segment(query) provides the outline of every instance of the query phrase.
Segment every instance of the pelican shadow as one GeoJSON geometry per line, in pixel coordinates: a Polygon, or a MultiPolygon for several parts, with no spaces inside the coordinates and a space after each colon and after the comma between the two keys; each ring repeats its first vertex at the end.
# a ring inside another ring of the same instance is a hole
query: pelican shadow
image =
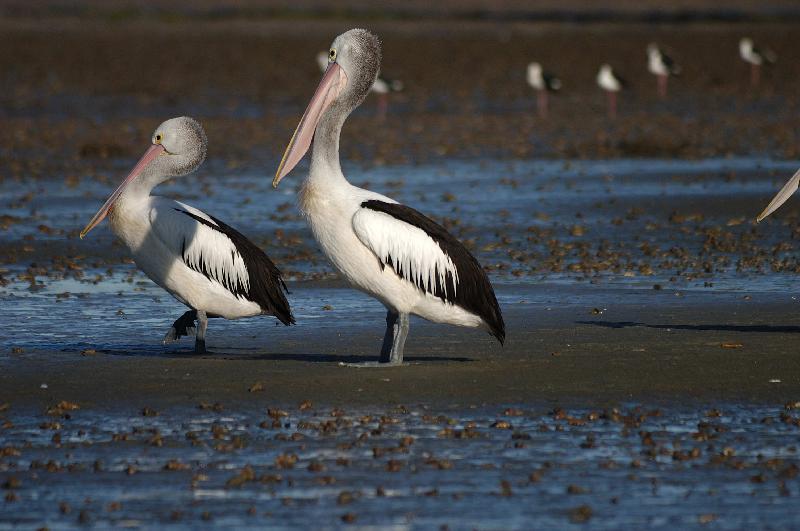
{"type": "MultiPolygon", "coordinates": [[[[128,357],[145,357],[175,359],[221,359],[233,361],[291,361],[317,363],[344,363],[351,364],[375,361],[374,355],[363,355],[300,353],[279,353],[275,352],[255,353],[251,351],[238,353],[233,349],[223,347],[211,351],[206,354],[197,354],[191,349],[145,348],[132,346],[112,349],[97,348],[97,353],[106,355],[128,357]]],[[[461,356],[410,356],[405,359],[406,362],[471,362],[476,360],[461,356]]]]}
{"type": "Polygon", "coordinates": [[[630,321],[611,322],[599,321],[576,321],[576,324],[596,326],[600,327],[617,329],[639,327],[657,329],[700,331],[743,332],[768,333],[800,333],[800,326],[782,325],[735,325],[713,324],[700,324],[696,325],[684,324],[652,324],[630,321]]]}

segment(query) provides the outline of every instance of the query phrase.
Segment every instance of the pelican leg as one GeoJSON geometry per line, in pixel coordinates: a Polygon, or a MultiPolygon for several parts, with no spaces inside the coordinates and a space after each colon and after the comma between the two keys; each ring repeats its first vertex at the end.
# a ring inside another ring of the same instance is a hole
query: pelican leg
{"type": "Polygon", "coordinates": [[[208,318],[206,312],[198,309],[197,314],[197,321],[198,323],[196,336],[195,349],[195,354],[206,354],[205,337],[208,324],[208,318]]]}
{"type": "Polygon", "coordinates": [[[172,343],[178,341],[181,337],[195,334],[196,330],[195,325],[195,321],[197,317],[197,310],[189,310],[176,320],[163,339],[164,344],[172,343]]]}
{"type": "Polygon", "coordinates": [[[409,319],[408,314],[399,313],[389,310],[386,317],[387,324],[380,355],[379,360],[375,361],[354,363],[343,363],[342,365],[351,367],[364,368],[377,367],[398,366],[403,364],[403,354],[405,341],[409,330],[409,319]]]}
{"type": "Polygon", "coordinates": [[[409,329],[409,321],[408,314],[402,313],[398,313],[388,310],[386,320],[387,326],[382,347],[379,362],[385,364],[398,365],[402,364],[404,347],[405,342],[409,329]]]}

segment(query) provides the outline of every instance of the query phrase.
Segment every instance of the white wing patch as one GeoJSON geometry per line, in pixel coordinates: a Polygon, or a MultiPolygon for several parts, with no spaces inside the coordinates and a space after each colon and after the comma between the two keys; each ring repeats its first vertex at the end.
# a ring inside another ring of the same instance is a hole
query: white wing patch
{"type": "Polygon", "coordinates": [[[163,243],[175,252],[187,266],[224,286],[228,291],[243,299],[250,290],[250,281],[248,271],[243,258],[234,244],[227,235],[217,229],[218,225],[203,212],[182,203],[170,201],[169,205],[159,205],[151,211],[152,226],[163,243]]]}
{"type": "Polygon", "coordinates": [[[425,231],[385,213],[361,207],[352,218],[352,224],[358,239],[373,252],[383,264],[391,263],[394,270],[402,277],[429,293],[435,293],[438,283],[446,298],[455,296],[455,290],[458,283],[458,272],[452,260],[425,231]],[[449,283],[445,280],[449,272],[452,279],[453,293],[447,293],[449,283]]]}

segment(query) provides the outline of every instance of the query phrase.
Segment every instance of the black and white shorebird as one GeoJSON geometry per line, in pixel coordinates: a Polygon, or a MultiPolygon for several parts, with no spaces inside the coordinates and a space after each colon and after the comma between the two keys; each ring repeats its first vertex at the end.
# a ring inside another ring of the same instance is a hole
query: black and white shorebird
{"type": "MultiPolygon", "coordinates": [[[[378,103],[377,108],[379,118],[384,119],[388,110],[389,94],[403,91],[404,85],[402,81],[397,79],[384,78],[380,71],[375,80],[370,88],[370,92],[375,93],[378,98],[378,103]]],[[[317,55],[317,61],[321,71],[324,73],[328,66],[328,51],[320,51],[317,55]]]]}
{"type": "Polygon", "coordinates": [[[775,196],[768,205],[757,217],[757,222],[761,221],[776,210],[790,197],[797,191],[800,184],[800,170],[798,170],[775,196]]]}
{"type": "Polygon", "coordinates": [[[526,78],[527,82],[537,93],[537,110],[540,118],[546,118],[548,114],[548,93],[553,92],[558,92],[562,87],[562,83],[560,79],[549,73],[544,71],[540,63],[536,62],[532,62],[527,65],[526,78]]]}
{"type": "Polygon", "coordinates": [[[361,104],[374,82],[380,67],[381,51],[378,38],[366,30],[353,29],[337,37],[330,47],[326,70],[287,148],[273,181],[275,187],[301,160],[313,142],[310,171],[299,194],[299,204],[320,246],[336,268],[352,286],[378,299],[387,309],[386,330],[379,360],[383,363],[402,364],[405,339],[409,329],[409,315],[413,314],[435,322],[485,329],[502,343],[505,336],[505,326],[493,289],[483,268],[462,244],[441,226],[416,210],[398,203],[388,197],[351,185],[342,173],[339,154],[340,133],[347,116],[361,104]]]}
{"type": "Polygon", "coordinates": [[[656,43],[650,43],[647,48],[648,64],[648,70],[657,77],[658,83],[658,95],[662,98],[666,98],[668,89],[668,80],[670,76],[676,76],[680,74],[681,70],[680,66],[669,56],[662,51],[656,43]]]}
{"type": "Polygon", "coordinates": [[[295,322],[285,295],[286,288],[279,271],[263,251],[236,230],[219,220],[183,203],[150,194],[155,186],[173,177],[186,175],[196,170],[205,159],[207,147],[206,135],[200,123],[190,117],[179,117],[164,121],[153,134],[151,146],[80,234],[82,238],[108,215],[112,231],[129,248],[138,267],[152,280],[191,309],[176,320],[164,339],[165,343],[178,340],[181,336],[196,332],[195,353],[205,353],[205,336],[209,317],[232,319],[261,315],[273,315],[286,326],[295,322]]]}
{"type": "Polygon", "coordinates": [[[739,51],[741,59],[750,65],[751,73],[751,86],[756,87],[760,84],[760,72],[762,65],[774,64],[777,60],[777,55],[771,50],[764,48],[760,48],[756,46],[751,38],[744,37],[739,41],[739,51]]]}
{"type": "Polygon", "coordinates": [[[598,72],[596,79],[598,86],[607,93],[608,103],[608,114],[611,119],[616,118],[617,112],[617,93],[621,91],[627,84],[624,79],[615,72],[609,64],[602,64],[598,72]]]}

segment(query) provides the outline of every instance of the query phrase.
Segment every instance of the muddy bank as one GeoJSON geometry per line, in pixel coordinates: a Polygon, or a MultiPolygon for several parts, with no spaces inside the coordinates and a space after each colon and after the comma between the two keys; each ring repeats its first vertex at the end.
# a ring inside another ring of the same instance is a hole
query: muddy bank
{"type": "Polygon", "coordinates": [[[695,401],[730,400],[781,403],[800,397],[800,360],[794,355],[796,302],[789,295],[631,290],[620,291],[572,287],[542,293],[535,288],[514,288],[518,303],[504,305],[509,339],[503,348],[481,333],[415,321],[406,351],[408,365],[399,368],[357,369],[340,364],[374,360],[382,334],[380,310],[371,308],[348,314],[326,312],[325,319],[288,329],[253,320],[211,326],[213,355],[197,357],[190,353],[191,343],[165,349],[140,322],[132,337],[103,340],[82,336],[78,344],[58,340],[52,348],[17,341],[17,352],[5,352],[0,359],[0,400],[21,407],[41,408],[64,399],[91,407],[194,405],[201,403],[291,405],[307,400],[330,405],[424,403],[438,406],[524,403],[596,406],[631,401],[666,401],[690,404],[695,401]],[[260,383],[258,393],[249,389],[260,383]]]}

